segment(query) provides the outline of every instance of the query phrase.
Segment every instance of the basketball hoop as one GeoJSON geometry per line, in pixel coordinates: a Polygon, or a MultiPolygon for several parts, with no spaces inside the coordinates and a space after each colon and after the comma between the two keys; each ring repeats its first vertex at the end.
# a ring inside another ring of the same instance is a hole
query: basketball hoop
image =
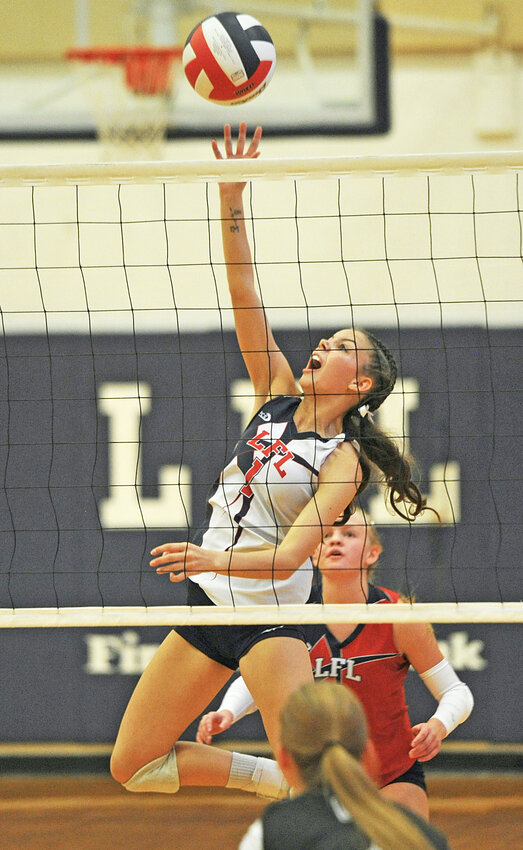
{"type": "Polygon", "coordinates": [[[181,60],[183,50],[178,47],[135,46],[72,48],[66,54],[68,60],[82,62],[84,67],[96,64],[96,70],[84,73],[83,82],[88,86],[99,139],[103,142],[105,159],[156,159],[161,157],[167,124],[173,84],[175,64],[181,60]]]}

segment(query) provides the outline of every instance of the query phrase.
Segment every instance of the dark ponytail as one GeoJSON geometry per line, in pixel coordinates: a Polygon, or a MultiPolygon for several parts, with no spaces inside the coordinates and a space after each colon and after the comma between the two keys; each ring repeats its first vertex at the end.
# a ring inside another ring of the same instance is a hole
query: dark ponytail
{"type": "MultiPolygon", "coordinates": [[[[357,493],[361,493],[368,485],[372,467],[378,468],[388,489],[388,501],[393,510],[404,519],[412,522],[426,507],[426,501],[412,477],[411,463],[404,453],[399,450],[395,441],[381,430],[372,420],[372,413],[376,411],[393,390],[397,377],[397,368],[393,356],[383,343],[368,331],[360,331],[370,343],[368,350],[368,361],[360,369],[367,376],[372,378],[373,384],[371,390],[364,396],[346,413],[343,423],[345,432],[359,443],[361,452],[360,459],[362,470],[362,481],[357,493]]],[[[346,523],[353,511],[353,505],[349,505],[337,523],[346,523]]]]}

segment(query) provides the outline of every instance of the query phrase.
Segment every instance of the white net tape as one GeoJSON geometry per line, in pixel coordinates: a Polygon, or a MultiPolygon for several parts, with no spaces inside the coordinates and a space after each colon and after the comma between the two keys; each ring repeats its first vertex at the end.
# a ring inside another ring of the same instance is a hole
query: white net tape
{"type": "Polygon", "coordinates": [[[520,172],[523,167],[521,151],[478,151],[480,152],[408,155],[295,158],[217,161],[137,162],[90,163],[33,165],[29,164],[0,166],[0,185],[13,186],[27,185],[38,186],[95,185],[129,183],[143,184],[157,182],[164,183],[237,181],[252,180],[308,178],[318,179],[359,174],[370,177],[417,174],[501,173],[520,172]]]}
{"type": "Polygon", "coordinates": [[[218,606],[214,608],[182,606],[125,607],[38,609],[0,609],[0,628],[45,627],[99,627],[205,625],[216,626],[248,624],[253,625],[266,624],[345,623],[349,622],[368,623],[404,623],[415,622],[438,623],[523,623],[523,602],[503,603],[461,603],[457,604],[439,603],[398,603],[393,606],[355,604],[345,605],[321,604],[315,605],[218,606]]]}

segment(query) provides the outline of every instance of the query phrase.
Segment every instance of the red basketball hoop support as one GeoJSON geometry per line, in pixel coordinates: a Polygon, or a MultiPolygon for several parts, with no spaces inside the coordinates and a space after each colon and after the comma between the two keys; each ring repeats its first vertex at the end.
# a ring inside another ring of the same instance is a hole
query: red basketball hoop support
{"type": "Polygon", "coordinates": [[[183,50],[178,47],[134,46],[125,46],[121,47],[105,47],[71,48],[66,55],[68,60],[77,60],[89,63],[97,62],[112,65],[119,65],[123,67],[125,82],[128,88],[136,94],[154,95],[159,94],[166,94],[170,91],[172,83],[172,71],[175,61],[180,61],[183,50]]]}
{"type": "Polygon", "coordinates": [[[181,47],[133,46],[82,47],[69,49],[66,54],[67,60],[80,62],[86,65],[97,64],[107,67],[107,73],[91,76],[87,81],[92,92],[92,104],[97,124],[99,138],[104,142],[108,158],[148,157],[157,158],[166,132],[170,96],[172,91],[175,65],[181,61],[183,51],[181,47]]]}

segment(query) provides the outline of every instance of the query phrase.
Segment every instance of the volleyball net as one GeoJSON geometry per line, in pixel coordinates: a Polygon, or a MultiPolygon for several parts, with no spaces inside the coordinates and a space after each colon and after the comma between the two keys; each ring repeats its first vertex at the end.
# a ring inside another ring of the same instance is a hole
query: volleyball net
{"type": "Polygon", "coordinates": [[[518,581],[523,532],[517,509],[522,500],[521,398],[523,301],[523,161],[518,152],[457,155],[88,165],[8,166],[0,167],[0,382],[0,477],[0,623],[1,627],[210,624],[348,621],[514,622],[523,620],[518,581]],[[203,521],[207,491],[227,460],[252,407],[252,393],[236,343],[222,250],[217,184],[221,180],[247,180],[246,213],[257,285],[276,337],[298,376],[318,339],[344,327],[364,327],[379,336],[395,354],[401,378],[377,415],[378,423],[415,457],[420,487],[442,522],[428,511],[411,525],[388,513],[379,484],[365,493],[365,509],[379,528],[384,546],[376,581],[421,601],[385,606],[286,606],[188,608],[184,588],[156,575],[149,565],[151,548],[168,540],[188,540],[203,521]]]}

